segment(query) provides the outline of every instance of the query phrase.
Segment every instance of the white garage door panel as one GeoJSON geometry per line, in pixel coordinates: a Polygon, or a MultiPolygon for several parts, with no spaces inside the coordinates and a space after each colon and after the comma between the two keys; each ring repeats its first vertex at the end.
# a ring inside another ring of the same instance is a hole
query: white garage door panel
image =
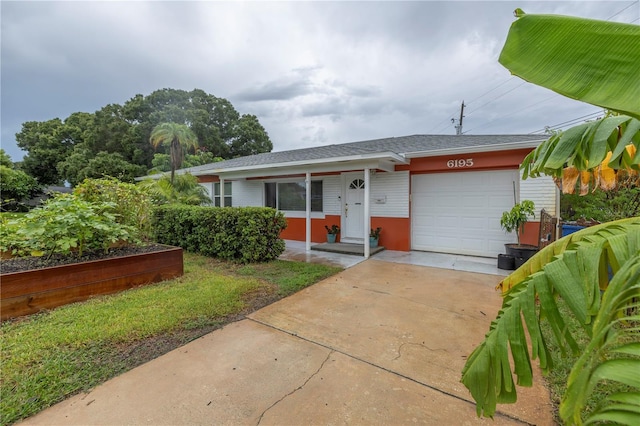
{"type": "Polygon", "coordinates": [[[412,176],[412,249],[462,254],[494,257],[503,252],[505,243],[515,242],[515,235],[504,233],[499,223],[502,212],[511,208],[513,204],[513,181],[518,178],[517,171],[491,171],[489,172],[467,172],[418,175],[412,176]]]}

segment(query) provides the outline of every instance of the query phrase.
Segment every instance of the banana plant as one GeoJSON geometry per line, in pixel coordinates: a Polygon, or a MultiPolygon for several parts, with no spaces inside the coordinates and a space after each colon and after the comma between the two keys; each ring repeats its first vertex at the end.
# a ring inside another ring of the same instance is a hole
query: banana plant
{"type": "MultiPolygon", "coordinates": [[[[502,308],[482,343],[470,355],[462,373],[462,382],[470,391],[477,405],[477,414],[493,417],[498,403],[514,403],[517,397],[513,374],[517,377],[516,384],[523,386],[532,386],[532,359],[538,359],[542,370],[547,373],[552,367],[551,357],[540,329],[540,321],[548,320],[558,346],[577,355],[579,347],[559,311],[557,299],[561,297],[591,339],[587,350],[574,366],[570,375],[567,390],[560,407],[560,414],[566,422],[581,424],[580,413],[588,396],[599,380],[614,380],[633,386],[640,392],[640,344],[638,340],[640,316],[636,313],[640,304],[640,217],[608,223],[585,229],[554,242],[529,260],[529,270],[517,271],[507,279],[509,290],[505,293],[502,308]],[[625,335],[636,342],[620,345],[619,335],[625,335]],[[510,364],[509,349],[514,363],[513,371],[510,364]],[[610,271],[614,278],[609,282],[610,271]],[[531,342],[527,343],[527,334],[531,342]]],[[[630,398],[631,401],[612,400],[613,406],[635,406],[635,416],[640,416],[640,399],[637,393],[615,398],[630,398]]],[[[611,406],[598,412],[599,417],[606,418],[611,406]]],[[[633,418],[633,408],[624,415],[633,418]]]]}
{"type": "MultiPolygon", "coordinates": [[[[497,403],[513,403],[517,398],[513,374],[518,385],[532,386],[531,360],[536,358],[545,373],[554,367],[540,328],[541,321],[548,321],[555,340],[563,352],[578,353],[579,347],[558,310],[558,299],[562,298],[590,339],[587,346],[572,368],[559,412],[563,422],[577,425],[604,421],[625,424],[640,424],[640,236],[640,216],[588,228],[561,239],[546,247],[499,284],[504,295],[502,308],[482,343],[471,354],[462,372],[462,380],[476,401],[478,415],[494,416],[497,403]],[[629,391],[610,395],[594,410],[587,414],[583,413],[586,400],[600,381],[614,381],[628,386],[629,391]]],[[[499,61],[515,75],[569,97],[609,109],[613,114],[601,120],[580,125],[553,136],[526,157],[521,168],[525,177],[536,177],[542,174],[553,176],[566,192],[610,189],[619,185],[639,185],[640,158],[640,27],[634,25],[550,15],[527,15],[518,9],[499,61]]]]}
{"type": "Polygon", "coordinates": [[[518,18],[511,27],[507,40],[498,61],[516,75],[527,81],[548,88],[568,97],[616,111],[603,119],[581,124],[551,137],[525,158],[522,166],[524,178],[548,175],[562,182],[563,193],[573,193],[577,186],[582,195],[597,188],[609,190],[619,184],[640,185],[640,77],[640,26],[636,25],[552,15],[528,15],[518,8],[515,13],[518,18]]]}

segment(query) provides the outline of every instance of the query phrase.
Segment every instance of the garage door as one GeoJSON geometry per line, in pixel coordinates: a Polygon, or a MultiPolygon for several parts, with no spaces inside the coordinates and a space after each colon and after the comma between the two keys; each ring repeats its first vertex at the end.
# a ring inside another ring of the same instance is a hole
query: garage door
{"type": "Polygon", "coordinates": [[[491,257],[496,257],[500,253],[504,253],[504,244],[515,242],[515,235],[505,233],[500,226],[500,217],[505,210],[510,210],[514,203],[513,181],[518,178],[517,170],[501,171],[466,172],[416,175],[412,176],[411,201],[412,249],[419,250],[491,257]]]}

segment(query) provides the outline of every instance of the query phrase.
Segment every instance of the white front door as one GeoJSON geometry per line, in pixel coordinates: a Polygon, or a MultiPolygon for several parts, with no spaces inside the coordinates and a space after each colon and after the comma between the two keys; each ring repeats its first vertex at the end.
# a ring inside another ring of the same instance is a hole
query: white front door
{"type": "Polygon", "coordinates": [[[358,240],[363,241],[364,223],[364,190],[365,186],[363,176],[361,175],[347,175],[345,193],[346,198],[344,210],[345,221],[342,238],[358,240]]]}

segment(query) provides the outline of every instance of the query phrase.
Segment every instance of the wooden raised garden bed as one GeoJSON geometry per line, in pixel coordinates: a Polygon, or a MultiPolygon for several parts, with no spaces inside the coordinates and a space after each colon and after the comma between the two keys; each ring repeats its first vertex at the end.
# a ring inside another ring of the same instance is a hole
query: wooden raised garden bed
{"type": "Polygon", "coordinates": [[[0,275],[1,286],[0,299],[0,316],[2,320],[35,313],[45,309],[49,309],[67,304],[86,300],[93,296],[115,293],[132,288],[174,278],[183,275],[183,255],[181,247],[168,247],[159,251],[65,265],[5,274],[0,275]]]}

